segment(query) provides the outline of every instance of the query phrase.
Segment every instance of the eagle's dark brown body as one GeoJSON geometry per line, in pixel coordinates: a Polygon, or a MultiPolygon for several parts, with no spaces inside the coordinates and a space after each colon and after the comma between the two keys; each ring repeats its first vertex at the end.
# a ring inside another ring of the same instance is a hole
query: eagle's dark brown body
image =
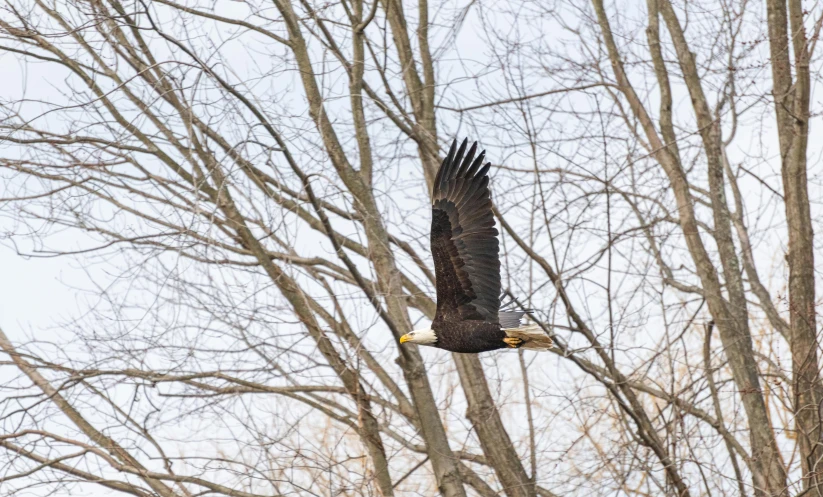
{"type": "Polygon", "coordinates": [[[467,353],[478,353],[510,347],[503,340],[507,336],[499,324],[476,320],[450,322],[436,319],[431,326],[438,338],[435,346],[452,352],[467,353]]]}

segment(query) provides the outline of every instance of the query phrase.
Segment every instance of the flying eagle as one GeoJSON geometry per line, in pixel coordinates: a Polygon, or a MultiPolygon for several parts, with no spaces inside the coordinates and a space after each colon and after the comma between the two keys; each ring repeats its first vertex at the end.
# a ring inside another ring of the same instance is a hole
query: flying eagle
{"type": "Polygon", "coordinates": [[[537,325],[520,323],[525,312],[501,310],[501,286],[498,233],[492,211],[488,173],[491,163],[484,163],[485,151],[475,158],[477,142],[466,153],[467,139],[458,147],[455,139],[435,178],[432,199],[431,247],[435,268],[437,303],[436,313],[430,329],[416,330],[402,336],[400,342],[432,346],[458,353],[476,353],[505,348],[521,348],[543,350],[552,348],[552,339],[537,325]]]}

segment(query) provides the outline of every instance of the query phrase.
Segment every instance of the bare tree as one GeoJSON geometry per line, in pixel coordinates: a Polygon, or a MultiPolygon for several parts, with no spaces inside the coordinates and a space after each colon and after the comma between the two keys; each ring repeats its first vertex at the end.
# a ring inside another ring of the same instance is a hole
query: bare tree
{"type": "Polygon", "coordinates": [[[821,495],[821,391],[815,284],[813,162],[822,145],[809,138],[823,9],[796,0],[626,3],[481,2],[404,4],[395,0],[231,2],[83,0],[11,2],[0,13],[0,48],[11,83],[2,104],[2,204],[7,216],[5,244],[24,256],[61,256],[88,266],[87,313],[62,323],[54,340],[7,328],[0,336],[7,382],[0,391],[0,486],[9,492],[68,493],[78,488],[145,496],[379,495],[510,496],[605,495],[821,495]],[[495,213],[501,237],[506,304],[530,313],[559,344],[554,353],[499,352],[476,357],[397,345],[397,339],[435,311],[428,245],[429,192],[444,151],[455,137],[477,137],[493,159],[495,213]]]}

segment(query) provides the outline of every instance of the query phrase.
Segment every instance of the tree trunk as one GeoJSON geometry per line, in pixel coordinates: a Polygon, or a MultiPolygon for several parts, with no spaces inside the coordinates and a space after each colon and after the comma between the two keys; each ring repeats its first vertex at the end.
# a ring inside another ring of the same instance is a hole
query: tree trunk
{"type": "Polygon", "coordinates": [[[819,405],[823,397],[820,381],[816,324],[813,231],[811,222],[807,175],[807,151],[810,96],[809,54],[808,42],[803,23],[802,7],[800,0],[790,0],[787,9],[786,0],[769,0],[767,4],[770,50],[772,62],[773,92],[781,155],[781,167],[788,234],[789,297],[790,339],[792,362],[792,380],[795,426],[799,443],[804,489],[812,491],[812,495],[820,495],[821,489],[820,465],[823,449],[820,445],[821,435],[819,405]],[[789,54],[790,40],[794,53],[794,82],[789,54]],[[790,22],[791,36],[786,28],[790,22]]]}

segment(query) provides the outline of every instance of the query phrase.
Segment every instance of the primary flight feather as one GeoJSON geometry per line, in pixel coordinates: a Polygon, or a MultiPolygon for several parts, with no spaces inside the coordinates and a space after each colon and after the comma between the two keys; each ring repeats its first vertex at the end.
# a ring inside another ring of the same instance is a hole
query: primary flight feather
{"type": "Polygon", "coordinates": [[[401,337],[399,342],[433,346],[453,352],[476,353],[505,348],[547,349],[552,347],[552,341],[538,325],[521,325],[522,311],[500,311],[501,284],[498,233],[492,211],[488,174],[491,164],[485,161],[485,150],[476,157],[477,142],[467,150],[467,139],[458,147],[455,139],[434,180],[432,200],[431,247],[435,268],[437,304],[435,317],[429,329],[416,330],[401,337]]]}

